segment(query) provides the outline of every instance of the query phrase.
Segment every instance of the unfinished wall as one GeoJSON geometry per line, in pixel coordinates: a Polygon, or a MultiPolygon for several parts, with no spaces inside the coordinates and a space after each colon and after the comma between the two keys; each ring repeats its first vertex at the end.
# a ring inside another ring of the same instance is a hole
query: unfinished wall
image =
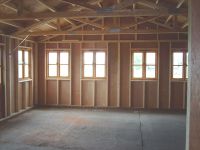
{"type": "Polygon", "coordinates": [[[26,80],[22,81],[18,81],[18,66],[17,55],[17,51],[11,53],[11,52],[21,41],[21,39],[19,39],[12,37],[1,35],[0,34],[1,51],[1,55],[2,55],[1,59],[2,69],[2,83],[0,88],[1,94],[0,92],[1,97],[0,101],[1,107],[1,113],[0,118],[3,118],[8,117],[27,109],[33,107],[33,93],[34,91],[33,86],[35,85],[33,82],[34,77],[33,72],[34,68],[33,70],[34,65],[33,58],[35,51],[36,48],[34,42],[28,41],[23,42],[20,46],[26,48],[30,48],[32,49],[31,54],[31,70],[32,74],[31,75],[31,79],[26,80]]]}
{"type": "Polygon", "coordinates": [[[175,48],[183,49],[187,48],[187,41],[180,40],[177,34],[167,36],[159,35],[160,40],[150,40],[153,36],[145,36],[145,35],[137,37],[143,40],[134,40],[135,36],[123,35],[105,35],[103,41],[97,41],[97,34],[94,38],[83,36],[84,41],[80,42],[74,42],[60,41],[60,44],[69,45],[71,53],[71,78],[66,81],[54,79],[47,80],[45,76],[45,47],[52,49],[59,47],[59,42],[55,42],[51,41],[39,44],[39,63],[42,65],[39,65],[39,93],[38,105],[47,105],[89,107],[118,107],[123,108],[146,109],[172,109],[181,110],[185,109],[186,93],[186,81],[173,81],[170,76],[171,60],[171,53],[175,48]],[[159,61],[159,71],[158,80],[145,80],[141,81],[131,80],[131,71],[130,67],[131,63],[131,50],[137,48],[154,48],[158,49],[159,61]],[[96,80],[92,79],[86,80],[81,78],[81,57],[83,49],[105,49],[107,52],[108,65],[107,78],[103,80],[96,80]],[[118,41],[114,37],[117,36],[118,41]]]}

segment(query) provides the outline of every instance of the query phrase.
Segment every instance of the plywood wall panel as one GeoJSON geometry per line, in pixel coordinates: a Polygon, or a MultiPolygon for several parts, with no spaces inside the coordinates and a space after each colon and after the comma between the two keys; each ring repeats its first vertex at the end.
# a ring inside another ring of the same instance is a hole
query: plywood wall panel
{"type": "Polygon", "coordinates": [[[133,34],[122,34],[118,37],[120,37],[120,40],[135,40],[135,35],[133,34]]]}
{"type": "Polygon", "coordinates": [[[101,38],[101,35],[84,35],[83,38],[83,40],[88,41],[101,40],[102,36],[101,38]]]}
{"type": "Polygon", "coordinates": [[[109,43],[108,46],[108,77],[109,81],[108,86],[108,96],[109,94],[108,101],[108,105],[112,107],[116,107],[118,106],[118,102],[119,98],[118,96],[119,76],[118,63],[119,65],[118,47],[118,43],[109,43]]]}
{"type": "Polygon", "coordinates": [[[28,83],[30,84],[29,93],[29,105],[27,106],[32,107],[35,105],[34,102],[33,97],[33,93],[34,93],[32,89],[33,87],[33,83],[32,82],[28,83]]]}
{"type": "Polygon", "coordinates": [[[56,43],[46,43],[46,48],[49,49],[53,49],[56,48],[54,49],[58,48],[58,44],[56,43]]]}
{"type": "Polygon", "coordinates": [[[158,48],[158,43],[156,42],[133,42],[135,43],[131,43],[131,48],[158,48]]]}
{"type": "Polygon", "coordinates": [[[161,44],[160,42],[160,56],[159,77],[159,104],[161,109],[168,109],[169,107],[169,77],[170,71],[169,73],[170,57],[170,47],[169,43],[162,42],[161,44]]]}
{"type": "Polygon", "coordinates": [[[131,107],[136,108],[143,108],[144,106],[144,97],[143,99],[144,95],[144,82],[142,81],[143,82],[139,81],[132,81],[131,84],[131,107]]]}
{"type": "Polygon", "coordinates": [[[44,105],[45,103],[45,81],[46,83],[45,78],[45,58],[44,60],[45,56],[45,49],[44,44],[39,43],[38,46],[38,65],[39,63],[38,68],[38,104],[40,105],[44,105]]]}
{"type": "Polygon", "coordinates": [[[81,62],[80,58],[81,56],[81,52],[80,48],[81,45],[77,43],[75,44],[76,43],[72,44],[72,48],[71,55],[72,59],[71,60],[72,63],[71,64],[72,67],[71,68],[72,73],[71,76],[72,80],[71,78],[72,86],[71,84],[72,92],[72,100],[71,104],[74,105],[79,105],[79,106],[81,105],[80,98],[80,88],[81,84],[80,82],[81,72],[80,68],[81,62]]]}
{"type": "Polygon", "coordinates": [[[70,43],[58,43],[58,48],[63,49],[61,48],[66,49],[70,49],[70,43]]]}
{"type": "Polygon", "coordinates": [[[119,38],[119,36],[117,35],[104,35],[104,40],[118,40],[119,38]]]}
{"type": "Polygon", "coordinates": [[[100,107],[107,107],[107,102],[108,104],[107,98],[108,100],[107,95],[107,90],[108,92],[107,85],[107,80],[96,80],[95,83],[95,106],[100,107]]]}
{"type": "Polygon", "coordinates": [[[94,106],[94,102],[95,94],[94,96],[95,92],[94,94],[95,86],[95,81],[93,80],[82,80],[81,91],[82,95],[81,93],[82,98],[81,96],[82,100],[82,106],[94,106]]]}
{"type": "Polygon", "coordinates": [[[58,85],[56,80],[47,80],[46,85],[46,90],[47,88],[46,95],[47,93],[46,98],[46,104],[49,105],[56,105],[57,103],[57,93],[58,95],[57,90],[58,87],[56,86],[58,85]]]}
{"type": "Polygon", "coordinates": [[[130,44],[128,43],[120,43],[120,106],[123,107],[129,107],[130,105],[130,44]]]}
{"type": "Polygon", "coordinates": [[[188,43],[186,42],[172,42],[171,47],[172,48],[182,48],[187,49],[188,45],[188,43]]]}
{"type": "Polygon", "coordinates": [[[188,34],[186,33],[179,33],[179,39],[182,40],[187,40],[188,38],[188,34]]]}
{"type": "Polygon", "coordinates": [[[157,89],[158,84],[157,81],[149,81],[145,83],[145,105],[147,109],[156,109],[158,105],[157,97],[158,87],[157,89]]]}
{"type": "Polygon", "coordinates": [[[17,97],[18,101],[18,110],[20,110],[24,107],[22,107],[24,99],[23,90],[23,83],[19,83],[18,86],[18,99],[17,97]]]}
{"type": "Polygon", "coordinates": [[[159,34],[158,37],[159,40],[174,40],[178,39],[178,33],[168,33],[166,34],[159,34]]]}
{"type": "Polygon", "coordinates": [[[70,92],[71,85],[70,83],[71,81],[60,80],[59,83],[59,105],[67,105],[67,106],[71,105],[70,92]]]}
{"type": "Polygon", "coordinates": [[[30,106],[30,99],[31,101],[30,93],[30,89],[31,85],[30,87],[30,82],[24,82],[24,98],[23,103],[24,101],[23,107],[26,108],[30,106]]]}
{"type": "Polygon", "coordinates": [[[82,49],[94,49],[95,47],[95,43],[91,42],[89,43],[82,43],[81,46],[82,49]]]}
{"type": "Polygon", "coordinates": [[[157,35],[155,34],[138,34],[137,36],[137,40],[157,40],[157,35]]]}
{"type": "Polygon", "coordinates": [[[65,38],[65,40],[82,40],[82,35],[66,35],[65,38]]]}
{"type": "Polygon", "coordinates": [[[171,85],[171,108],[174,109],[183,109],[184,99],[184,95],[183,93],[184,89],[183,91],[184,86],[184,82],[172,82],[171,85]]]}
{"type": "Polygon", "coordinates": [[[95,42],[95,49],[104,49],[102,50],[107,49],[108,45],[108,43],[106,42],[95,42]]]}

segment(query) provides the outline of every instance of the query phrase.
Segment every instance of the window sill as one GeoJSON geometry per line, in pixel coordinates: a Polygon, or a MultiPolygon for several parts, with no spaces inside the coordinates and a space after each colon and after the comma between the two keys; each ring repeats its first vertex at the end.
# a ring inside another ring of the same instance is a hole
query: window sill
{"type": "Polygon", "coordinates": [[[70,78],[46,78],[46,80],[66,80],[67,81],[72,79],[70,78]]]}
{"type": "Polygon", "coordinates": [[[81,78],[81,80],[107,80],[107,78],[81,78]]]}
{"type": "Polygon", "coordinates": [[[17,82],[21,83],[26,82],[31,82],[33,80],[31,79],[22,79],[17,82]]]}
{"type": "Polygon", "coordinates": [[[187,82],[189,80],[185,79],[171,79],[171,82],[187,82]]]}
{"type": "Polygon", "coordinates": [[[155,81],[158,81],[158,79],[131,79],[131,81],[153,81],[151,82],[155,81]]]}

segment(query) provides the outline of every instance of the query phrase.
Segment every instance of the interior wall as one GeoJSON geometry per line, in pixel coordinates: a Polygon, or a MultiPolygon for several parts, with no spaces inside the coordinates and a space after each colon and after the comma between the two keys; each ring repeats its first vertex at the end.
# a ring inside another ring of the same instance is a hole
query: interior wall
{"type": "Polygon", "coordinates": [[[33,66],[34,68],[34,61],[33,57],[36,50],[36,45],[34,42],[30,41],[25,41],[20,45],[21,47],[30,48],[32,49],[31,54],[31,69],[32,74],[31,75],[31,79],[22,81],[18,81],[18,72],[17,49],[15,49],[23,39],[22,39],[11,37],[4,35],[0,35],[1,50],[2,58],[1,56],[2,68],[2,72],[3,78],[2,76],[1,93],[1,97],[0,101],[1,105],[1,114],[0,119],[8,117],[33,107],[33,97],[34,89],[33,90],[34,83],[34,77],[35,77],[33,73],[34,71],[33,66]]]}
{"type": "MultiPolygon", "coordinates": [[[[59,46],[59,42],[53,42],[39,43],[38,47],[40,52],[39,55],[39,80],[38,84],[39,90],[39,95],[38,104],[41,105],[88,107],[114,107],[140,109],[170,109],[183,110],[185,109],[186,93],[186,81],[173,81],[170,76],[171,62],[171,52],[175,49],[187,48],[187,41],[169,40],[170,38],[166,36],[167,39],[156,41],[143,41],[138,42],[134,40],[131,42],[121,40],[105,41],[107,40],[97,42],[96,39],[82,42],[65,42],[61,41],[60,44],[69,45],[71,53],[71,78],[65,81],[58,79],[47,80],[45,76],[45,47],[53,49],[59,46]],[[141,81],[137,80],[131,80],[131,49],[135,48],[154,48],[158,49],[159,65],[159,74],[158,80],[145,80],[141,81]],[[87,80],[81,79],[81,54],[84,49],[104,49],[107,51],[108,67],[108,72],[106,80],[97,80],[91,79],[87,80]]],[[[122,37],[127,40],[129,38],[124,35],[122,37]]]]}

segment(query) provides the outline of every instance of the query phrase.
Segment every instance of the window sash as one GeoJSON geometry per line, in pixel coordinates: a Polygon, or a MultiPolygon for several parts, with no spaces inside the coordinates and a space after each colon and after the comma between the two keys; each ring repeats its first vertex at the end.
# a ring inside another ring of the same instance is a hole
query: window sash
{"type": "Polygon", "coordinates": [[[46,67],[47,74],[47,78],[69,78],[70,76],[70,54],[69,50],[57,50],[55,51],[51,50],[47,50],[47,56],[46,54],[47,59],[46,63],[47,69],[46,67]],[[55,53],[56,55],[56,59],[55,57],[56,63],[55,62],[53,63],[49,62],[50,53],[55,53]],[[52,76],[50,73],[50,70],[49,70],[53,65],[55,70],[56,67],[56,70],[54,74],[52,72],[52,76]],[[64,59],[64,61],[61,60],[65,58],[62,55],[62,54],[66,54],[67,59],[66,63],[64,59]],[[65,68],[67,70],[61,70],[65,68]]]}
{"type": "Polygon", "coordinates": [[[132,80],[145,80],[147,79],[152,80],[156,80],[158,75],[158,58],[157,54],[158,55],[156,50],[142,50],[136,51],[138,50],[132,50],[131,61],[132,61],[131,64],[132,64],[131,67],[131,76],[132,80]],[[134,54],[138,54],[136,53],[141,53],[142,55],[142,64],[135,64],[134,61],[134,54]],[[151,63],[147,64],[147,54],[149,54],[150,53],[154,53],[155,55],[155,63],[149,64],[151,63]],[[150,66],[155,68],[154,71],[155,76],[153,77],[147,75],[147,67],[151,67],[150,66]],[[140,77],[138,76],[134,76],[134,67],[141,67],[141,71],[140,74],[142,74],[142,78],[140,75],[140,77]]]}
{"type": "Polygon", "coordinates": [[[19,49],[18,51],[18,79],[20,80],[29,79],[31,76],[31,66],[30,61],[31,63],[30,57],[31,59],[30,54],[30,50],[24,49],[19,49]],[[21,60],[20,62],[19,60],[20,58],[21,60]],[[25,71],[28,70],[27,72],[25,71]]]}
{"type": "Polygon", "coordinates": [[[107,66],[107,55],[106,51],[102,50],[84,50],[82,56],[83,56],[82,59],[82,78],[98,79],[102,78],[106,78],[107,66]],[[85,57],[85,53],[90,53],[93,57],[92,59],[93,61],[89,63],[84,61],[85,57]],[[85,69],[90,66],[92,71],[89,76],[85,75],[86,71],[85,69]],[[105,75],[100,75],[98,71],[100,70],[96,70],[101,66],[101,67],[104,66],[102,69],[104,68],[104,72],[103,74],[105,75]],[[98,55],[101,54],[101,52],[103,56],[104,55],[104,60],[103,62],[99,62],[102,60],[97,60],[98,55]]]}
{"type": "Polygon", "coordinates": [[[188,77],[188,52],[185,50],[171,50],[173,51],[172,54],[172,66],[171,70],[172,68],[171,75],[171,79],[174,80],[186,80],[188,77]],[[174,64],[175,55],[174,54],[176,53],[182,53],[182,64],[178,65],[180,64],[176,65],[178,64],[174,64]],[[175,72],[174,68],[176,67],[180,67],[181,69],[181,75],[179,76],[175,76],[174,72],[175,72]]]}

